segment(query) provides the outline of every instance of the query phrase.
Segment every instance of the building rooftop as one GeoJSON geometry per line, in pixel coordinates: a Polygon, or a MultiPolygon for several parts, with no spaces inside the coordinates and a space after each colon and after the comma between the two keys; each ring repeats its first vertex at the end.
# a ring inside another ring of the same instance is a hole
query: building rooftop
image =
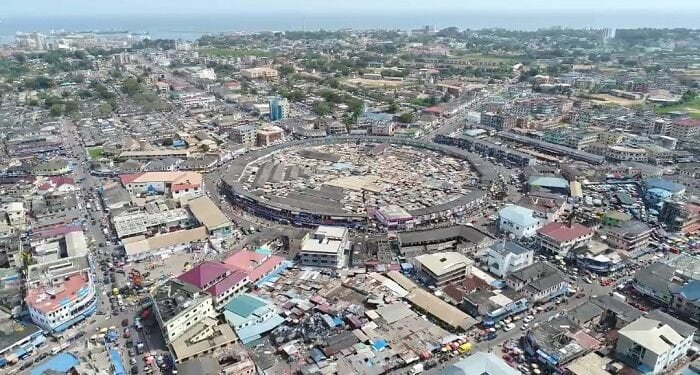
{"type": "Polygon", "coordinates": [[[539,235],[548,237],[559,243],[569,242],[577,238],[593,234],[593,230],[578,223],[573,223],[570,227],[564,223],[554,222],[547,224],[536,231],[539,235]]]}
{"type": "Polygon", "coordinates": [[[240,270],[248,273],[249,278],[252,282],[256,281],[273,270],[278,267],[284,262],[284,258],[275,255],[267,256],[254,252],[246,250],[240,250],[222,261],[230,269],[240,270]]]}
{"type": "Polygon", "coordinates": [[[499,241],[491,245],[490,249],[494,251],[499,253],[504,256],[508,254],[513,254],[518,255],[533,251],[530,249],[528,249],[514,242],[510,241],[499,241]]]}
{"type": "Polygon", "coordinates": [[[58,259],[54,261],[46,262],[39,264],[29,265],[27,273],[27,284],[33,284],[52,279],[58,279],[75,274],[86,272],[89,268],[89,264],[87,256],[77,256],[58,259]]]}
{"type": "Polygon", "coordinates": [[[219,263],[209,262],[204,262],[194,267],[177,277],[181,281],[186,282],[199,288],[202,289],[209,287],[213,281],[214,281],[229,273],[229,269],[219,263]]]}
{"type": "Polygon", "coordinates": [[[641,317],[622,328],[618,331],[619,335],[626,337],[637,344],[658,355],[665,353],[682,342],[684,338],[669,326],[659,321],[646,318],[647,317],[641,317]]]}
{"type": "Polygon", "coordinates": [[[211,297],[206,293],[201,291],[194,286],[176,279],[171,279],[160,285],[154,290],[153,295],[154,304],[163,322],[167,322],[174,317],[191,307],[197,305],[206,299],[211,297]]]}
{"type": "Polygon", "coordinates": [[[502,208],[499,212],[499,216],[502,220],[506,220],[517,224],[522,227],[528,227],[539,224],[539,219],[534,217],[534,211],[531,209],[523,207],[516,205],[512,205],[502,208]]]}
{"type": "Polygon", "coordinates": [[[557,275],[561,276],[560,272],[555,268],[549,264],[544,262],[538,262],[533,264],[519,270],[510,273],[508,277],[525,283],[529,283],[531,281],[546,278],[553,275],[557,275]]]}
{"type": "Polygon", "coordinates": [[[445,369],[442,373],[444,375],[520,375],[520,372],[511,367],[502,359],[493,353],[477,352],[457,362],[445,369]]]}
{"type": "Polygon", "coordinates": [[[188,204],[190,210],[197,220],[209,230],[213,230],[230,226],[231,222],[226,216],[214,203],[208,196],[202,196],[189,201],[188,204]]]}
{"type": "Polygon", "coordinates": [[[415,259],[423,268],[428,270],[433,274],[439,277],[439,276],[453,272],[471,266],[473,262],[468,258],[460,253],[454,252],[442,252],[440,253],[426,254],[415,257],[415,259]]]}
{"type": "Polygon", "coordinates": [[[635,237],[651,232],[651,228],[645,223],[640,221],[633,220],[631,221],[627,221],[617,226],[611,228],[609,231],[623,237],[635,237]]]}
{"type": "Polygon", "coordinates": [[[88,289],[90,281],[88,273],[81,273],[65,277],[60,282],[56,282],[51,285],[39,285],[28,290],[25,298],[25,302],[43,313],[47,313],[55,310],[61,306],[67,304],[76,299],[88,289]]]}

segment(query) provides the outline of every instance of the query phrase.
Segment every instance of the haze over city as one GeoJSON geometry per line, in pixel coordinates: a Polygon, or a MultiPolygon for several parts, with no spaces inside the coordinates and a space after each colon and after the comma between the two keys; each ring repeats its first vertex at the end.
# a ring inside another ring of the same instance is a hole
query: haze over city
{"type": "Polygon", "coordinates": [[[698,1],[505,1],[357,1],[10,0],[0,6],[0,374],[234,375],[700,375],[700,38],[698,1]]]}

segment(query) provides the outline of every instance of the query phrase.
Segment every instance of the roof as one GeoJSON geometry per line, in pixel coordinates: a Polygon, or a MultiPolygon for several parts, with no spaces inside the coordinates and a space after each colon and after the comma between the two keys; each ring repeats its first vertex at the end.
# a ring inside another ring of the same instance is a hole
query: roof
{"type": "MultiPolygon", "coordinates": [[[[196,172],[188,171],[181,171],[179,172],[147,172],[134,175],[129,175],[126,177],[127,183],[137,183],[160,182],[164,182],[174,184],[185,184],[202,185],[202,175],[196,172]]],[[[125,178],[121,178],[123,182],[125,178]]]]}
{"type": "Polygon", "coordinates": [[[693,280],[688,283],[684,285],[678,290],[678,294],[682,295],[684,299],[694,301],[697,303],[700,303],[700,280],[693,280]]]}
{"type": "Polygon", "coordinates": [[[68,373],[73,368],[78,365],[80,361],[77,356],[69,353],[63,353],[56,355],[41,363],[30,371],[30,375],[41,375],[53,372],[61,374],[68,373]]]}
{"type": "Polygon", "coordinates": [[[254,282],[278,267],[283,263],[285,259],[281,257],[273,255],[269,256],[246,250],[241,250],[223,260],[223,264],[229,268],[243,271],[249,273],[249,279],[254,282]]]}
{"type": "Polygon", "coordinates": [[[466,358],[459,361],[450,366],[441,373],[444,375],[520,375],[520,372],[509,366],[504,360],[492,353],[476,352],[466,358]]]}
{"type": "Polygon", "coordinates": [[[566,368],[574,375],[610,375],[610,372],[605,370],[606,367],[612,360],[595,352],[591,352],[584,356],[577,359],[566,365],[566,368]]]}
{"type": "Polygon", "coordinates": [[[685,186],[681,184],[661,178],[655,177],[651,177],[644,180],[644,182],[648,190],[649,189],[656,188],[668,191],[675,194],[680,192],[685,189],[685,186]]]}
{"type": "Polygon", "coordinates": [[[656,309],[649,312],[645,316],[646,318],[658,321],[671,327],[675,331],[682,336],[687,338],[694,335],[697,330],[697,328],[668,314],[664,312],[659,309],[656,309]]]}
{"type": "Polygon", "coordinates": [[[178,374],[185,375],[215,374],[221,373],[221,368],[217,360],[207,356],[200,357],[188,360],[177,365],[178,374]]]}
{"type": "Polygon", "coordinates": [[[219,208],[214,203],[207,195],[190,200],[188,203],[190,210],[197,220],[209,230],[213,230],[224,227],[230,226],[231,222],[219,208]]]}
{"type": "Polygon", "coordinates": [[[215,296],[219,296],[242,281],[249,276],[247,272],[239,270],[235,270],[223,279],[214,285],[207,289],[207,292],[215,296]]]}
{"type": "Polygon", "coordinates": [[[532,252],[533,250],[524,247],[514,242],[510,241],[500,241],[494,243],[490,248],[491,250],[501,254],[501,255],[512,254],[518,255],[523,253],[532,252]]]}
{"type": "Polygon", "coordinates": [[[639,270],[635,273],[634,278],[635,283],[639,284],[659,294],[668,294],[671,281],[674,276],[676,271],[675,268],[663,263],[657,262],[639,270]]]}
{"type": "Polygon", "coordinates": [[[227,268],[220,264],[212,262],[205,262],[194,267],[188,271],[178,276],[179,280],[183,281],[202,289],[209,286],[213,282],[229,272],[227,268]]]}
{"type": "Polygon", "coordinates": [[[439,253],[427,254],[416,256],[415,260],[420,263],[423,268],[428,270],[433,274],[438,276],[452,272],[466,267],[470,267],[473,262],[465,256],[460,253],[454,252],[443,252],[439,253]]]}
{"type": "Polygon", "coordinates": [[[132,256],[147,252],[151,250],[156,250],[182,244],[185,244],[206,239],[207,235],[205,227],[201,226],[196,228],[178,231],[155,236],[138,241],[124,244],[127,255],[132,256]]]}
{"type": "Polygon", "coordinates": [[[511,205],[503,208],[499,211],[499,216],[502,220],[506,220],[514,223],[522,227],[527,227],[539,224],[539,220],[534,217],[534,211],[531,209],[515,205],[511,205]]]}
{"type": "Polygon", "coordinates": [[[53,287],[41,286],[29,289],[25,298],[25,302],[35,308],[45,313],[53,311],[59,308],[65,304],[74,301],[78,296],[89,284],[88,276],[85,272],[80,274],[74,274],[63,279],[60,285],[54,285],[53,287]]]}
{"type": "Polygon", "coordinates": [[[420,309],[433,316],[454,329],[461,329],[466,330],[478,323],[475,319],[425,290],[418,288],[414,288],[409,294],[406,299],[420,309]]]}
{"type": "Polygon", "coordinates": [[[667,352],[682,342],[685,339],[669,326],[659,321],[641,317],[617,331],[621,337],[625,337],[637,344],[658,355],[662,354],[667,352]]]}
{"type": "Polygon", "coordinates": [[[590,321],[596,317],[600,316],[604,311],[602,308],[595,304],[590,302],[587,302],[571,310],[568,314],[573,320],[579,323],[584,323],[590,321]]]}
{"type": "Polygon", "coordinates": [[[553,222],[548,224],[537,230],[539,235],[548,237],[560,243],[568,242],[580,237],[593,234],[593,230],[578,223],[573,223],[570,227],[564,223],[553,222]]]}
{"type": "Polygon", "coordinates": [[[241,317],[246,318],[252,314],[258,309],[267,305],[268,305],[268,302],[258,297],[246,293],[235,297],[225,305],[225,310],[235,314],[241,317]]]}
{"type": "Polygon", "coordinates": [[[18,322],[8,318],[0,318],[0,351],[13,346],[17,343],[42,331],[40,327],[30,323],[18,322]]]}
{"type": "Polygon", "coordinates": [[[549,187],[560,188],[568,188],[569,184],[567,180],[563,178],[546,176],[533,176],[528,179],[528,185],[549,187]]]}
{"type": "Polygon", "coordinates": [[[491,238],[486,234],[474,228],[469,226],[456,225],[458,226],[445,227],[427,230],[404,232],[398,233],[398,239],[402,246],[407,246],[420,243],[431,243],[442,242],[458,238],[473,243],[481,243],[484,239],[491,238]]]}

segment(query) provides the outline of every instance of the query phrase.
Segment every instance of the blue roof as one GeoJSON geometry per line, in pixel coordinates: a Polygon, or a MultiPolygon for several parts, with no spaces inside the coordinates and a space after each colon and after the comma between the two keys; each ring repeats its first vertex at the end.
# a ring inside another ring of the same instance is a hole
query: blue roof
{"type": "Polygon", "coordinates": [[[651,177],[644,180],[646,187],[650,190],[654,188],[662,189],[670,192],[675,194],[685,189],[685,186],[681,184],[661,178],[655,177],[651,177]]]}
{"type": "Polygon", "coordinates": [[[679,289],[679,293],[680,293],[687,299],[693,301],[700,301],[700,280],[694,280],[684,285],[679,289]]]}
{"type": "Polygon", "coordinates": [[[528,184],[531,185],[550,187],[563,188],[568,188],[569,184],[567,180],[562,178],[557,177],[539,176],[533,176],[528,179],[528,184]]]}
{"type": "Polygon", "coordinates": [[[652,188],[648,190],[648,192],[653,194],[654,195],[665,198],[668,197],[670,197],[673,193],[667,190],[659,188],[652,188]]]}
{"type": "Polygon", "coordinates": [[[277,314],[274,314],[271,318],[264,321],[264,322],[251,325],[244,327],[235,331],[243,344],[247,344],[261,337],[261,335],[275,328],[284,322],[284,318],[277,314]]]}
{"type": "Polygon", "coordinates": [[[372,344],[372,348],[376,351],[380,351],[386,348],[388,344],[387,343],[384,339],[378,339],[372,344]]]}
{"type": "Polygon", "coordinates": [[[535,225],[540,221],[533,216],[534,211],[530,209],[523,207],[515,205],[503,207],[499,212],[500,218],[507,220],[516,224],[522,227],[527,227],[535,225]]]}
{"type": "Polygon", "coordinates": [[[123,364],[121,356],[116,350],[112,349],[110,349],[108,353],[114,369],[114,374],[117,375],[126,375],[126,370],[123,364]]]}
{"type": "Polygon", "coordinates": [[[268,304],[265,300],[256,297],[249,294],[243,294],[233,298],[233,299],[225,305],[225,309],[229,311],[242,317],[247,317],[254,313],[258,309],[268,304]]]}
{"type": "Polygon", "coordinates": [[[60,373],[65,373],[74,367],[79,364],[79,360],[75,355],[68,353],[61,353],[43,362],[34,368],[30,371],[30,375],[41,375],[47,372],[52,371],[60,373]]]}

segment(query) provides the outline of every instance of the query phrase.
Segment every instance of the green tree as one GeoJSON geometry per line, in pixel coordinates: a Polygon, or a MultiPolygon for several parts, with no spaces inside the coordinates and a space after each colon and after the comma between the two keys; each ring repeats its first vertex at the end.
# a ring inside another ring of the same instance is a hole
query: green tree
{"type": "Polygon", "coordinates": [[[400,123],[409,123],[413,122],[414,118],[414,117],[413,113],[407,112],[402,114],[401,114],[398,119],[400,123]]]}
{"type": "Polygon", "coordinates": [[[107,115],[111,114],[113,110],[112,106],[108,103],[104,102],[106,103],[103,103],[99,104],[97,108],[101,116],[102,115],[107,115]]]}
{"type": "Polygon", "coordinates": [[[331,104],[327,102],[323,101],[317,101],[313,103],[313,112],[318,115],[321,116],[329,115],[332,111],[333,109],[331,104]]]}
{"type": "Polygon", "coordinates": [[[142,91],[142,87],[141,86],[136,79],[131,78],[126,80],[125,80],[123,84],[122,85],[122,92],[130,96],[133,96],[142,91]]]}
{"type": "Polygon", "coordinates": [[[66,101],[64,105],[64,112],[68,114],[72,114],[78,112],[79,110],[79,106],[77,102],[73,100],[69,100],[71,101],[66,101]]]}
{"type": "Polygon", "coordinates": [[[50,115],[56,117],[61,115],[63,111],[63,106],[60,104],[52,104],[50,108],[50,115]]]}
{"type": "Polygon", "coordinates": [[[387,112],[393,114],[397,112],[398,112],[399,108],[398,104],[394,101],[392,101],[389,105],[387,112]]]}

